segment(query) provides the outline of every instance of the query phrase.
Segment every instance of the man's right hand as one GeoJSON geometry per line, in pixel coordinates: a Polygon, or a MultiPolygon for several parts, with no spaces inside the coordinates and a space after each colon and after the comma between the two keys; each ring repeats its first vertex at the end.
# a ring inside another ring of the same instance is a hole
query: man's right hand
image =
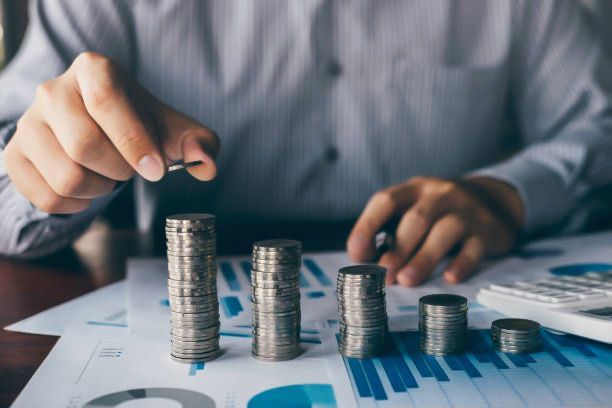
{"type": "Polygon", "coordinates": [[[61,214],[78,212],[87,208],[93,198],[107,194],[112,191],[117,181],[127,181],[136,172],[149,181],[158,181],[164,176],[167,160],[203,161],[203,165],[193,167],[186,170],[198,180],[212,180],[216,174],[215,159],[220,146],[219,140],[213,131],[162,103],[130,77],[113,61],[96,53],[88,52],[78,56],[72,65],[64,74],[39,86],[33,104],[18,121],[16,131],[4,151],[5,167],[15,187],[38,208],[48,213],[61,214]]]}

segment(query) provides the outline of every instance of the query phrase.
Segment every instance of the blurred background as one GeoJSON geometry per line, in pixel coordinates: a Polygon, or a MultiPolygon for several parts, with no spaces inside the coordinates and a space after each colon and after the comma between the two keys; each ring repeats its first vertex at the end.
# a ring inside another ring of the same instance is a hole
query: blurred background
{"type": "MultiPolygon", "coordinates": [[[[28,23],[28,6],[29,0],[0,0],[0,71],[18,51],[28,23]]],[[[102,225],[106,228],[121,229],[135,228],[136,224],[133,183],[129,183],[107,209],[101,217],[102,221],[93,226],[94,231],[102,225]]],[[[612,57],[612,0],[558,0],[562,1],[580,1],[592,17],[592,24],[601,34],[608,54],[612,57]]],[[[295,236],[295,230],[304,231],[304,237],[296,235],[296,238],[308,241],[307,237],[311,235],[309,231],[317,231],[316,237],[339,236],[344,237],[350,229],[351,224],[331,225],[317,225],[310,222],[305,225],[290,225],[269,226],[268,232],[273,235],[284,236],[288,230],[295,236]],[[343,231],[345,234],[332,234],[320,233],[324,231],[343,231]]],[[[612,219],[607,208],[603,208],[599,210],[608,215],[597,218],[597,222],[593,225],[586,225],[586,230],[609,228],[612,224],[612,219]]],[[[241,237],[244,242],[245,248],[249,248],[251,238],[247,235],[243,234],[243,230],[236,228],[236,233],[229,233],[234,246],[237,237],[241,237]]],[[[316,249],[337,246],[319,238],[316,244],[312,249],[316,249]]],[[[612,189],[603,189],[600,193],[608,198],[608,202],[612,201],[612,189]]],[[[223,241],[219,245],[223,248],[223,241]]]]}
{"type": "MultiPolygon", "coordinates": [[[[27,12],[28,0],[0,0],[0,69],[14,56],[18,49],[27,25],[27,12]]],[[[612,0],[560,0],[563,1],[579,1],[588,9],[594,20],[594,23],[600,31],[605,39],[607,52],[612,56],[612,0]]]]}

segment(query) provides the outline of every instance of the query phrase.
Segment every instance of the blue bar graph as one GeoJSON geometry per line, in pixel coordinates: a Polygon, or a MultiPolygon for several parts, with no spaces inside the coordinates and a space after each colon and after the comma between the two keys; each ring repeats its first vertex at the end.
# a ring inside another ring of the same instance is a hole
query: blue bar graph
{"type": "Polygon", "coordinates": [[[512,362],[515,367],[521,368],[528,367],[527,363],[524,360],[520,355],[509,353],[505,353],[506,357],[512,362]]]}
{"type": "Polygon", "coordinates": [[[612,347],[571,336],[558,336],[543,330],[544,348],[539,352],[522,355],[498,352],[492,347],[489,330],[469,330],[470,350],[465,354],[440,357],[425,355],[419,349],[419,333],[415,331],[391,332],[389,352],[379,357],[362,359],[347,358],[343,359],[358,401],[363,400],[366,406],[375,406],[386,401],[393,402],[398,406],[437,406],[440,401],[446,401],[449,406],[472,404],[476,406],[489,405],[496,398],[500,398],[500,404],[522,404],[547,406],[556,401],[572,406],[581,406],[580,403],[565,402],[569,398],[586,398],[583,405],[589,405],[588,401],[599,401],[603,406],[612,399],[612,389],[609,385],[612,378],[612,347]]]}
{"type": "Polygon", "coordinates": [[[596,354],[585,344],[583,340],[578,340],[575,336],[569,335],[556,334],[549,332],[546,333],[561,346],[574,347],[579,351],[586,357],[596,357],[596,354]]]}
{"type": "Polygon", "coordinates": [[[398,333],[399,337],[402,341],[405,349],[415,365],[421,377],[426,378],[434,377],[430,369],[426,362],[425,362],[421,353],[418,348],[418,332],[410,332],[404,332],[398,333]]]}
{"type": "Polygon", "coordinates": [[[119,327],[128,327],[127,323],[112,322],[96,321],[87,321],[86,324],[91,325],[100,326],[119,327]]]}
{"type": "Polygon", "coordinates": [[[401,377],[404,384],[407,388],[418,388],[417,382],[409,368],[399,347],[399,341],[395,334],[392,334],[391,337],[392,338],[390,351],[393,358],[394,365],[396,366],[398,372],[401,377]]]}
{"type": "Polygon", "coordinates": [[[543,349],[550,354],[550,356],[558,362],[561,366],[566,367],[574,367],[574,364],[572,363],[556,348],[543,336],[543,349]]]}
{"type": "Polygon", "coordinates": [[[224,311],[225,315],[229,318],[237,316],[240,312],[244,310],[238,297],[234,296],[224,296],[220,298],[220,303],[224,311]]]}
{"type": "Polygon", "coordinates": [[[252,334],[248,333],[241,332],[225,331],[221,331],[219,332],[220,336],[233,337],[248,338],[252,337],[252,334]]]}
{"type": "Polygon", "coordinates": [[[370,358],[361,360],[361,364],[364,370],[366,376],[370,385],[375,400],[387,400],[388,398],[386,393],[384,389],[377,371],[372,360],[370,358]]]}
{"type": "Polygon", "coordinates": [[[322,286],[332,286],[332,283],[325,273],[314,260],[308,258],[304,260],[304,264],[311,272],[318,281],[322,286]]]}
{"type": "Polygon", "coordinates": [[[191,363],[189,367],[189,376],[195,376],[197,373],[197,371],[203,371],[205,366],[205,363],[203,362],[199,362],[197,363],[191,363]]]}
{"type": "Polygon", "coordinates": [[[309,291],[311,292],[306,292],[306,297],[311,299],[320,298],[325,296],[325,292],[321,291],[309,291]]]}
{"type": "Polygon", "coordinates": [[[438,381],[449,381],[449,378],[444,371],[437,361],[435,357],[430,355],[424,355],[424,358],[426,362],[434,376],[438,381]]]}
{"type": "Polygon", "coordinates": [[[248,261],[244,260],[240,262],[241,267],[246,277],[249,282],[251,281],[251,263],[248,261]]]}
{"type": "Polygon", "coordinates": [[[379,358],[393,389],[394,392],[405,392],[406,388],[394,363],[392,356],[384,356],[379,358]]]}
{"type": "Polygon", "coordinates": [[[372,396],[372,393],[361,364],[358,359],[350,358],[345,358],[345,361],[348,365],[352,374],[352,377],[356,385],[359,396],[363,398],[372,396]]]}
{"type": "Polygon", "coordinates": [[[306,278],[303,271],[301,269],[300,272],[299,276],[300,282],[300,287],[303,288],[309,288],[310,286],[310,284],[306,278]]]}
{"type": "Polygon", "coordinates": [[[468,375],[469,377],[473,378],[477,378],[482,377],[482,375],[465,354],[461,355],[455,356],[456,359],[468,375]]]}
{"type": "Polygon", "coordinates": [[[521,355],[521,357],[525,362],[526,363],[536,363],[536,361],[534,357],[532,355],[528,354],[523,354],[525,355],[521,355]]]}
{"type": "Polygon", "coordinates": [[[479,343],[479,347],[483,350],[488,360],[499,369],[509,369],[509,367],[494,350],[492,345],[490,342],[490,336],[488,331],[474,331],[476,335],[470,338],[478,343],[479,343]]]}
{"type": "Polygon", "coordinates": [[[457,356],[445,356],[443,357],[449,367],[452,371],[462,371],[463,369],[462,365],[459,362],[456,357],[457,356]]]}
{"type": "Polygon", "coordinates": [[[220,263],[220,266],[222,274],[229,287],[233,291],[241,291],[241,286],[233,267],[230,262],[225,261],[220,263]]]}
{"type": "Polygon", "coordinates": [[[468,333],[469,348],[471,352],[479,363],[486,363],[490,361],[487,355],[488,351],[488,347],[481,337],[479,333],[475,330],[469,330],[468,333]]]}

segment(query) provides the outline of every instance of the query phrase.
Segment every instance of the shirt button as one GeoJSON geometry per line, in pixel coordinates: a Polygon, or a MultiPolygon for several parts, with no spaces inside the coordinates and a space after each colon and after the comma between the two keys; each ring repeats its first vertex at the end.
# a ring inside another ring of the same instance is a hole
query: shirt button
{"type": "Polygon", "coordinates": [[[339,153],[337,148],[332,146],[328,148],[325,154],[325,156],[328,162],[332,163],[336,162],[339,158],[339,153]]]}
{"type": "Polygon", "coordinates": [[[342,67],[340,63],[336,60],[332,60],[328,62],[327,67],[327,72],[329,76],[333,78],[338,77],[342,74],[342,67]]]}

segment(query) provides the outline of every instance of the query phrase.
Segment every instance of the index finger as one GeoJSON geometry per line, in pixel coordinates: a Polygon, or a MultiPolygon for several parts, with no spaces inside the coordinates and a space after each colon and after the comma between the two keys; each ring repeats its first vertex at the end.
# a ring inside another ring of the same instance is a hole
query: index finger
{"type": "MultiPolygon", "coordinates": [[[[90,115],[129,164],[142,176],[151,181],[156,181],[162,178],[165,171],[164,160],[157,145],[154,130],[150,129],[135,109],[120,78],[120,68],[107,58],[93,53],[80,54],[73,64],[77,85],[84,101],[85,107],[90,115]]],[[[145,104],[145,100],[138,102],[145,104]]]]}
{"type": "Polygon", "coordinates": [[[367,261],[371,260],[375,252],[375,246],[374,239],[376,235],[383,226],[392,216],[410,206],[416,199],[418,195],[417,186],[409,183],[402,185],[398,185],[374,194],[367,204],[350,233],[347,243],[347,249],[351,258],[359,262],[367,261]]]}

